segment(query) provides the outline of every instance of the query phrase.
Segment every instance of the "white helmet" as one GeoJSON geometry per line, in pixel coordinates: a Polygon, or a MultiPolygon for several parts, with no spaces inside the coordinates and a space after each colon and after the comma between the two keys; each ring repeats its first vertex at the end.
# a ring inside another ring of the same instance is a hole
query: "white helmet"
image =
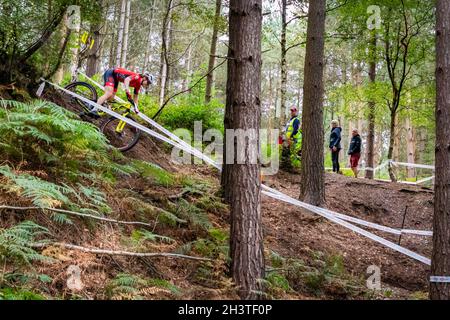
{"type": "Polygon", "coordinates": [[[149,84],[153,85],[155,81],[155,77],[147,71],[146,70],[143,74],[143,77],[147,78],[147,79],[149,82],[149,84]]]}

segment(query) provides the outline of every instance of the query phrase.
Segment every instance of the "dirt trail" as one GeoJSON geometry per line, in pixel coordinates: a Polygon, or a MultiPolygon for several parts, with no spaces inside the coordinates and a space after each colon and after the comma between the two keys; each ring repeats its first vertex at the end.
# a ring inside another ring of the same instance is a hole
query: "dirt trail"
{"type": "MultiPolygon", "coordinates": [[[[382,275],[382,285],[404,289],[411,292],[427,290],[427,277],[429,273],[429,267],[419,262],[378,244],[353,232],[299,208],[264,197],[263,204],[263,215],[266,241],[272,249],[284,256],[305,258],[311,250],[316,250],[344,256],[346,267],[359,276],[365,276],[367,267],[371,265],[380,266],[382,275]]],[[[419,187],[370,181],[363,179],[354,179],[336,175],[326,175],[327,206],[331,210],[395,228],[401,227],[406,206],[408,206],[405,228],[425,230],[432,230],[433,192],[419,187]]],[[[283,173],[268,179],[268,184],[297,199],[299,192],[299,177],[283,173]]],[[[409,235],[403,235],[400,245],[426,256],[431,256],[432,238],[409,235]]],[[[380,232],[373,232],[396,243],[399,237],[380,232]]]]}
{"type": "MultiPolygon", "coordinates": [[[[427,291],[429,267],[419,262],[378,244],[364,237],[306,211],[293,206],[264,196],[262,205],[265,241],[267,247],[284,257],[297,258],[308,261],[312,251],[319,251],[344,257],[346,267],[354,276],[366,278],[367,266],[376,265],[381,268],[383,288],[392,288],[397,298],[409,298],[411,294],[417,291],[427,291]]],[[[405,210],[408,205],[404,229],[432,230],[433,194],[431,190],[413,186],[348,178],[343,176],[327,174],[326,183],[327,207],[331,210],[395,228],[401,228],[405,210]]],[[[167,170],[203,178],[218,186],[220,177],[215,170],[205,166],[179,166],[171,162],[169,148],[144,134],[137,146],[125,155],[129,157],[155,163],[167,170]]],[[[280,172],[276,177],[266,177],[265,183],[297,199],[299,192],[299,176],[280,172]]],[[[432,240],[430,237],[421,237],[410,235],[404,235],[401,242],[402,246],[426,256],[431,257],[432,240]]],[[[374,233],[394,242],[399,241],[397,236],[374,231],[374,233]]],[[[180,272],[179,266],[174,265],[169,267],[173,272],[172,277],[180,272]]],[[[67,106],[68,101],[58,97],[52,101],[67,106]]],[[[221,217],[221,227],[226,228],[227,217],[221,217]]]]}

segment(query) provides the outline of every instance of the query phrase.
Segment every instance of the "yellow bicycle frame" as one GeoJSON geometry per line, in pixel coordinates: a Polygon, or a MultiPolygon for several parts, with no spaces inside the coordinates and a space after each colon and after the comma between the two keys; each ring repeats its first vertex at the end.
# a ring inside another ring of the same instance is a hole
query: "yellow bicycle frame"
{"type": "MultiPolygon", "coordinates": [[[[120,113],[122,116],[127,117],[131,112],[131,104],[127,103],[128,104],[123,104],[113,103],[111,107],[112,111],[114,111],[120,113]],[[127,111],[123,113],[119,111],[122,109],[124,109],[127,111]]],[[[118,133],[122,133],[127,123],[121,120],[120,120],[115,130],[118,133]]],[[[106,114],[102,113],[99,113],[99,115],[103,116],[106,114]]]]}

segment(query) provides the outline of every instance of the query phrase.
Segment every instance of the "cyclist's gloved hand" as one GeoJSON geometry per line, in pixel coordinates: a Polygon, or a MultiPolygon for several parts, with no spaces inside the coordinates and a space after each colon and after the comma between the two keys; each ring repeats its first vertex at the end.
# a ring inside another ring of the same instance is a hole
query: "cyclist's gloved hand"
{"type": "Polygon", "coordinates": [[[127,91],[126,93],[128,101],[134,104],[134,102],[132,98],[131,93],[127,91]]]}

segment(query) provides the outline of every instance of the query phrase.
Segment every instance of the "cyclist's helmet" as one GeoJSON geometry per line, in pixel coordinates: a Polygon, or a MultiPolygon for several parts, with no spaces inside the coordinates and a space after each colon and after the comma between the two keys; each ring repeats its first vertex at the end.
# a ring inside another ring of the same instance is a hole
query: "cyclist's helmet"
{"type": "Polygon", "coordinates": [[[153,85],[155,81],[155,77],[147,71],[146,70],[143,74],[142,73],[143,77],[147,79],[149,83],[149,84],[153,85]]]}

